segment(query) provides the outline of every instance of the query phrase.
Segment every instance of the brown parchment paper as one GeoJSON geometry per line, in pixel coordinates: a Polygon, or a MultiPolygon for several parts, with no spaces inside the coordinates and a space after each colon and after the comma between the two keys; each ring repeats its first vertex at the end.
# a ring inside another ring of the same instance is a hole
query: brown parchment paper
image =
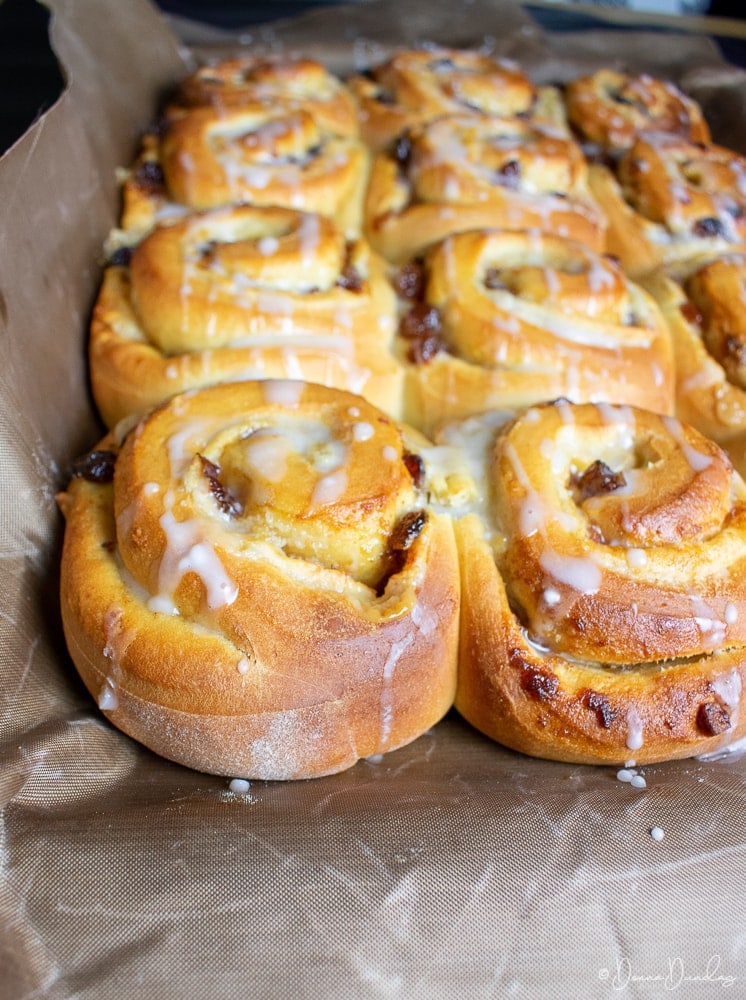
{"type": "MultiPolygon", "coordinates": [[[[452,715],[406,749],[333,777],[300,783],[253,783],[243,795],[230,791],[228,781],[188,771],[155,757],[109,726],[82,687],[64,650],[57,610],[57,565],[62,524],[53,502],[68,460],[94,443],[99,429],[89,403],[85,360],[86,322],[99,277],[99,248],[117,213],[116,166],[130,161],[139,129],[151,119],[163,88],[183,71],[185,55],[164,20],[143,0],[52,0],[52,39],[69,83],[61,99],[0,162],[0,389],[2,518],[0,556],[0,998],[61,998],[450,997],[595,998],[746,996],[746,756],[645,767],[645,789],[619,782],[613,769],[570,766],[528,759],[495,746],[452,715]]],[[[430,40],[490,46],[552,79],[568,74],[569,65],[640,58],[642,36],[583,39],[544,36],[522,9],[505,2],[399,3],[385,1],[311,14],[296,22],[241,33],[245,43],[306,48],[359,67],[394,43],[430,40]]],[[[744,133],[742,72],[724,65],[707,38],[645,35],[646,67],[700,75],[712,101],[728,110],[722,128],[735,138],[744,133]]]]}

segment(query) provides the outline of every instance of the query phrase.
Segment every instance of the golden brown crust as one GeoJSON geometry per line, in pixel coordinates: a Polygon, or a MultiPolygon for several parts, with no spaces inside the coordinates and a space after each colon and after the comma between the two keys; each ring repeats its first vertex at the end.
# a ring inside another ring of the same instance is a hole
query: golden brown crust
{"type": "Polygon", "coordinates": [[[614,168],[594,163],[589,169],[590,186],[608,221],[605,249],[618,258],[627,272],[634,278],[641,278],[658,267],[677,263],[704,254],[724,253],[744,245],[746,238],[746,197],[742,180],[746,173],[746,158],[717,145],[696,145],[674,136],[658,133],[647,133],[639,137],[614,168]]]}
{"type": "Polygon", "coordinates": [[[357,138],[327,132],[308,110],[258,102],[227,109],[205,106],[183,109],[173,107],[158,131],[144,137],[139,157],[123,184],[122,229],[135,234],[144,234],[159,221],[183,214],[185,209],[202,210],[243,203],[261,206],[278,206],[323,214],[333,219],[347,236],[360,233],[363,194],[368,178],[369,152],[357,138]]]}
{"type": "Polygon", "coordinates": [[[565,101],[568,119],[582,140],[596,145],[603,150],[614,151],[628,149],[643,130],[672,133],[694,143],[710,143],[710,132],[699,105],[672,83],[646,74],[635,75],[609,69],[603,69],[570,81],[565,88],[565,101]]]}
{"type": "Polygon", "coordinates": [[[75,478],[60,502],[66,521],[61,583],[63,618],[69,649],[86,684],[114,724],[165,756],[201,770],[261,778],[308,777],[340,770],[360,758],[403,746],[437,721],[453,702],[459,581],[450,521],[430,511],[406,464],[409,446],[401,429],[359,397],[317,386],[279,381],[218,386],[180,397],[157,410],[126,437],[120,451],[112,435],[100,446],[116,453],[112,484],[75,478]]]}
{"type": "MultiPolygon", "coordinates": [[[[628,280],[617,265],[574,242],[546,234],[484,230],[454,235],[432,249],[426,257],[424,299],[413,308],[435,310],[438,352],[409,366],[406,387],[406,418],[430,434],[444,421],[463,418],[491,409],[511,409],[562,396],[581,402],[603,398],[672,413],[674,404],[673,358],[669,331],[655,303],[648,294],[628,280]]],[[[410,356],[418,357],[416,341],[410,345],[410,356]]],[[[406,319],[400,329],[409,333],[406,319]]]]}
{"type": "Polygon", "coordinates": [[[356,104],[345,84],[316,60],[302,57],[264,56],[242,54],[201,65],[180,83],[174,99],[175,103],[186,107],[209,106],[228,109],[263,102],[270,106],[280,102],[290,109],[301,109],[309,111],[325,131],[337,135],[353,137],[359,133],[356,104]]]}
{"type": "Polygon", "coordinates": [[[129,264],[108,267],[92,317],[89,351],[94,399],[108,427],[131,413],[141,414],[158,402],[185,389],[238,378],[300,378],[358,392],[395,416],[401,411],[402,369],[391,353],[396,305],[384,263],[360,240],[347,241],[327,218],[286,209],[239,206],[189,216],[167,226],[158,226],[132,250],[129,264]]]}
{"type": "Polygon", "coordinates": [[[746,732],[741,702],[746,660],[746,489],[714,441],[723,441],[739,468],[746,468],[746,423],[736,281],[710,301],[729,261],[709,259],[746,245],[745,161],[711,143],[697,108],[661,82],[606,73],[569,85],[566,101],[581,139],[611,150],[614,168],[587,164],[551,88],[537,88],[519,71],[480,54],[446,50],[404,51],[350,83],[360,111],[361,143],[348,89],[312,60],[244,57],[203,68],[186,81],[124,181],[121,226],[110,244],[134,250],[107,269],[91,328],[91,369],[95,399],[110,426],[129,413],[148,414],[121,443],[114,433],[101,446],[115,455],[114,484],[75,479],[59,501],[67,521],[62,573],[63,620],[70,650],[83,679],[113,723],[162,755],[203,770],[264,779],[328,774],[413,739],[444,715],[454,698],[461,713],[486,734],[525,753],[576,762],[643,763],[718,749],[746,732]],[[393,265],[413,264],[426,281],[406,306],[393,358],[393,265]],[[455,418],[434,447],[393,422],[406,400],[406,417],[427,433],[455,418]],[[705,430],[710,442],[669,414],[673,411],[672,349],[662,307],[677,343],[678,416],[705,430]],[[647,281],[660,306],[599,253],[614,253],[633,277],[668,266],[647,281]],[[613,98],[593,125],[583,90],[613,98]]]}
{"type": "Polygon", "coordinates": [[[559,127],[565,127],[564,109],[558,91],[550,87],[536,87],[523,72],[514,65],[479,52],[441,47],[423,50],[406,49],[395,52],[388,60],[371,68],[367,76],[355,75],[347,82],[358,103],[361,137],[373,150],[382,150],[403,132],[444,115],[474,112],[497,117],[519,116],[559,127]]]}
{"type": "Polygon", "coordinates": [[[462,634],[457,709],[479,729],[516,750],[553,759],[591,763],[649,762],[695,755],[740,738],[746,730],[742,701],[746,666],[746,488],[718,447],[675,420],[631,408],[562,403],[533,408],[492,437],[485,456],[485,506],[456,524],[462,570],[462,634]]]}
{"type": "Polygon", "coordinates": [[[646,280],[646,286],[658,301],[672,334],[676,360],[676,411],[679,417],[722,446],[741,475],[746,477],[746,381],[744,377],[745,331],[744,315],[746,282],[746,254],[733,252],[724,256],[696,258],[683,265],[653,272],[646,280]]]}
{"type": "Polygon", "coordinates": [[[442,117],[403,136],[393,149],[379,153],[374,159],[364,207],[364,230],[372,246],[396,264],[423,252],[429,246],[451,234],[477,228],[539,229],[572,238],[600,250],[603,244],[605,223],[587,185],[586,163],[577,144],[557,132],[514,119],[500,119],[474,114],[442,117]]]}

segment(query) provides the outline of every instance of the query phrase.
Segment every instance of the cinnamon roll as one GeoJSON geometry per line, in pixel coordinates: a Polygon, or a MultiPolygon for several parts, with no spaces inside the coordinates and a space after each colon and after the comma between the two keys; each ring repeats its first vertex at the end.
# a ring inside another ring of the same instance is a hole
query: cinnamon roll
{"type": "Polygon", "coordinates": [[[558,90],[551,87],[536,87],[516,65],[476,51],[440,47],[417,50],[407,49],[395,52],[388,60],[371,68],[367,75],[354,75],[347,82],[358,102],[361,136],[373,149],[380,150],[388,145],[402,132],[445,115],[473,112],[499,117],[517,116],[566,128],[564,109],[558,90]]]}
{"type": "Polygon", "coordinates": [[[325,132],[341,136],[356,137],[359,132],[357,106],[345,84],[314,58],[241,54],[201,65],[180,83],[175,96],[175,103],[186,107],[209,106],[228,109],[264,102],[268,108],[279,103],[291,110],[303,109],[309,112],[325,132]]]}
{"type": "MultiPolygon", "coordinates": [[[[496,408],[511,409],[562,395],[579,402],[598,400],[629,403],[672,414],[674,403],[674,377],[670,333],[652,296],[626,278],[619,265],[576,242],[532,231],[477,230],[449,237],[426,254],[421,277],[422,292],[401,320],[399,344],[407,361],[406,418],[430,434],[443,422],[496,408]]],[[[414,265],[403,267],[400,284],[414,265]]]]}
{"type": "Polygon", "coordinates": [[[746,252],[734,252],[721,257],[698,258],[684,265],[654,272],[646,281],[646,285],[659,302],[672,334],[676,361],[676,413],[722,446],[741,475],[746,475],[746,252]]]}
{"type": "Polygon", "coordinates": [[[617,151],[628,149],[643,130],[676,134],[690,143],[709,143],[711,138],[709,128],[699,105],[671,82],[645,74],[635,75],[609,69],[603,69],[570,81],[566,86],[564,94],[568,120],[582,140],[604,151],[617,151]]]}
{"type": "Polygon", "coordinates": [[[456,523],[462,574],[462,621],[460,666],[456,708],[479,730],[503,744],[527,754],[571,762],[619,764],[632,759],[639,764],[689,756],[722,747],[746,734],[743,685],[746,678],[746,486],[719,447],[679,420],[628,407],[560,402],[531,408],[486,437],[480,496],[456,523]]]}
{"type": "Polygon", "coordinates": [[[639,278],[658,267],[703,254],[721,253],[743,245],[746,240],[746,158],[715,144],[694,144],[675,136],[662,133],[644,133],[620,159],[614,172],[606,165],[592,164],[588,170],[591,187],[608,220],[606,250],[618,257],[629,274],[639,278]]]}
{"type": "Polygon", "coordinates": [[[369,159],[366,149],[357,138],[328,133],[309,110],[258,101],[231,108],[209,106],[172,110],[158,129],[144,137],[138,160],[123,182],[122,229],[138,234],[148,230],[157,221],[184,213],[184,209],[201,210],[244,203],[262,206],[281,206],[328,215],[348,234],[360,233],[362,198],[367,179],[369,159]]]}
{"type": "Polygon", "coordinates": [[[474,114],[445,116],[401,136],[393,148],[374,157],[364,210],[364,229],[371,244],[388,259],[399,264],[452,233],[487,227],[534,229],[554,232],[600,250],[603,244],[605,221],[587,186],[587,167],[579,146],[555,131],[514,119],[500,119],[474,114]]]}
{"type": "Polygon", "coordinates": [[[450,708],[455,688],[459,582],[452,524],[429,505],[427,480],[418,451],[424,442],[357,396],[329,388],[282,380],[219,385],[177,397],[148,415],[120,441],[112,433],[75,467],[76,474],[59,500],[66,521],[61,573],[62,614],[69,651],[86,685],[112,723],[160,755],[204,772],[263,779],[305,778],[340,771],[364,757],[390,751],[420,736],[450,708]]]}
{"type": "Polygon", "coordinates": [[[244,378],[299,378],[361,393],[394,416],[401,408],[402,368],[391,353],[397,306],[384,264],[362,240],[347,240],[328,218],[287,209],[240,206],[189,215],[179,222],[158,226],[132,249],[117,252],[105,274],[91,323],[89,353],[94,400],[108,427],[130,414],[140,414],[177,392],[216,382],[244,378]]]}

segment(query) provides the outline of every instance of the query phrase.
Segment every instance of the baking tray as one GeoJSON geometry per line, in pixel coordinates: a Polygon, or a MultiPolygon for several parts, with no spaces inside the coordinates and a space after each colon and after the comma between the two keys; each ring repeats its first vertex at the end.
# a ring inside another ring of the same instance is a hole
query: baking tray
{"type": "Polygon", "coordinates": [[[54,499],[70,459],[92,445],[100,430],[90,403],[85,357],[86,326],[100,275],[101,246],[119,208],[115,168],[132,160],[141,128],[155,115],[161,95],[189,64],[193,53],[242,44],[307,51],[340,68],[378,57],[393,45],[427,40],[490,45],[543,79],[562,79],[581,66],[630,63],[685,79],[719,110],[721,139],[745,134],[743,71],[724,63],[716,45],[702,35],[636,31],[568,37],[546,32],[518,5],[502,2],[356,4],[307,14],[299,20],[227,36],[169,22],[144,0],[51,0],[52,40],[67,79],[63,94],[0,162],[0,195],[4,208],[0,276],[2,451],[0,784],[0,998],[371,997],[648,998],[679,990],[682,996],[745,995],[746,758],[739,754],[641,768],[645,788],[618,780],[614,769],[548,763],[504,750],[451,714],[412,745],[332,777],[293,783],[253,782],[240,794],[225,779],[199,774],[159,759],[108,725],[83,687],[63,647],[57,599],[57,570],[62,524],[54,499]]]}

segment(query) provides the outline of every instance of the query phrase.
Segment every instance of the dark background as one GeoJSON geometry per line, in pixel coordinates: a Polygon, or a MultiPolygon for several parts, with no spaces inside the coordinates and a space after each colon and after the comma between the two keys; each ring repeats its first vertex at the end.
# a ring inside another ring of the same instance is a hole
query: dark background
{"type": "MultiPolygon", "coordinates": [[[[7,149],[58,96],[63,86],[63,80],[48,43],[48,14],[46,8],[34,0],[0,0],[0,153],[7,149]]],[[[156,0],[164,12],[207,22],[219,28],[237,28],[293,15],[335,0],[220,0],[214,3],[207,0],[156,0]]],[[[532,8],[527,9],[543,27],[556,31],[575,30],[605,23],[567,8],[532,8]]],[[[726,58],[739,65],[746,66],[746,40],[718,38],[718,42],[726,58]]],[[[733,15],[730,1],[724,10],[725,0],[711,0],[711,13],[733,15]]]]}

